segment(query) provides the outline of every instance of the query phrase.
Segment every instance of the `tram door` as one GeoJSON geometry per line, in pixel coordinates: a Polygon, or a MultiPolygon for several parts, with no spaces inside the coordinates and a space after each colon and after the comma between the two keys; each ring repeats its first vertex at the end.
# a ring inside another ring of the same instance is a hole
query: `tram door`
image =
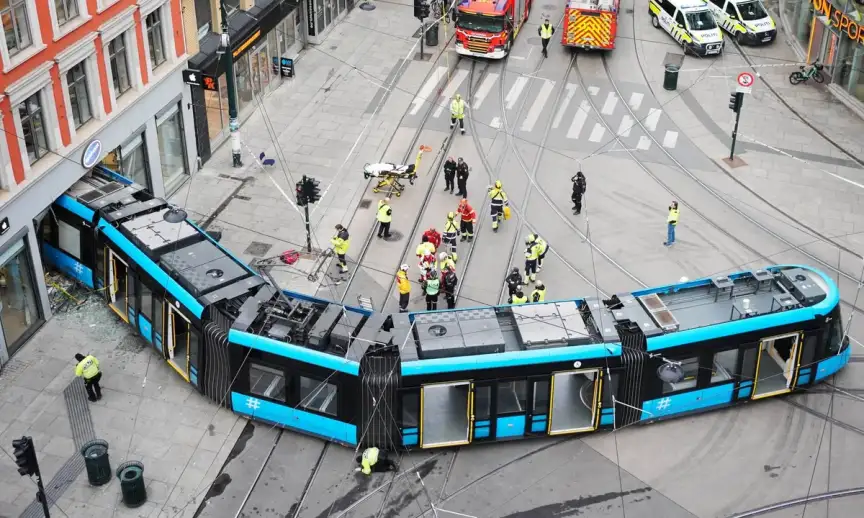
{"type": "Polygon", "coordinates": [[[168,362],[186,381],[189,381],[189,358],[190,330],[191,324],[177,309],[166,303],[166,327],[164,339],[168,362]]]}
{"type": "Polygon", "coordinates": [[[801,349],[802,333],[796,332],[764,338],[760,341],[758,349],[755,373],[753,377],[753,384],[752,399],[758,399],[773,396],[790,392],[794,386],[798,371],[801,349]]]}
{"type": "Polygon", "coordinates": [[[552,377],[551,394],[551,417],[549,423],[549,435],[561,435],[565,434],[589,432],[598,429],[602,396],[602,371],[598,369],[584,369],[572,371],[554,373],[552,377]]]}
{"type": "Polygon", "coordinates": [[[420,419],[419,442],[421,448],[435,448],[470,444],[474,419],[473,412],[473,384],[467,380],[461,382],[429,384],[421,387],[420,396],[420,419]]]}
{"type": "Polygon", "coordinates": [[[106,284],[108,287],[107,293],[109,305],[124,321],[129,322],[128,311],[128,264],[125,262],[116,254],[112,250],[108,249],[106,273],[106,284]]]}

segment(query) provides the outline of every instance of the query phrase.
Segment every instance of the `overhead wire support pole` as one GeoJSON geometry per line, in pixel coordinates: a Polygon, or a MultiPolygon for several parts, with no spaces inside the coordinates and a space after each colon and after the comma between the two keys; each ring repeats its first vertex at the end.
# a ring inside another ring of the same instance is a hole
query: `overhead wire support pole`
{"type": "Polygon", "coordinates": [[[233,56],[230,41],[227,11],[225,3],[225,0],[220,0],[221,29],[220,46],[223,52],[222,58],[226,76],[226,85],[228,101],[229,123],[229,130],[231,142],[232,156],[232,165],[236,168],[242,167],[241,152],[241,145],[237,104],[237,96],[235,80],[233,56]]]}

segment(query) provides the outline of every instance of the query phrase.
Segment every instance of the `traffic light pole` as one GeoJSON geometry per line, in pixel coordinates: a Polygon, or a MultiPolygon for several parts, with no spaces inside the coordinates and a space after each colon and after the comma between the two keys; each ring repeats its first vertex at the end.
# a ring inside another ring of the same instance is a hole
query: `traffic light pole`
{"type": "Polygon", "coordinates": [[[311,254],[312,250],[311,235],[311,226],[310,219],[309,204],[307,203],[304,207],[305,217],[305,221],[307,244],[307,252],[311,254]]]}
{"type": "Polygon", "coordinates": [[[421,20],[420,46],[420,56],[421,62],[424,58],[424,50],[425,28],[426,28],[425,24],[425,20],[421,20]]]}
{"type": "Polygon", "coordinates": [[[734,160],[734,154],[739,124],[743,103],[743,97],[742,95],[738,108],[736,112],[736,116],[735,123],[732,135],[731,147],[730,154],[730,161],[734,160]]]}
{"type": "Polygon", "coordinates": [[[220,0],[221,26],[223,42],[226,47],[222,56],[224,69],[226,76],[226,85],[228,101],[229,123],[229,129],[231,141],[233,167],[237,168],[242,167],[241,152],[241,143],[239,131],[239,124],[237,104],[237,96],[234,70],[233,55],[228,35],[229,29],[227,12],[225,4],[225,0],[220,0]]]}
{"type": "Polygon", "coordinates": [[[47,500],[47,495],[44,489],[41,474],[38,467],[38,463],[37,462],[36,475],[36,479],[38,491],[37,494],[37,499],[41,502],[45,518],[50,518],[49,510],[49,506],[47,500]]]}

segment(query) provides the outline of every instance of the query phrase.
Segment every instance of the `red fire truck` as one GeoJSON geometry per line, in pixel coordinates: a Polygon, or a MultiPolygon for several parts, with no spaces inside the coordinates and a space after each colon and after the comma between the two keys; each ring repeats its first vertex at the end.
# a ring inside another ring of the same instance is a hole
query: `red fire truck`
{"type": "Polygon", "coordinates": [[[618,22],[619,0],[568,0],[565,10],[564,27],[562,34],[562,45],[588,49],[596,49],[607,50],[614,49],[618,22]]]}
{"type": "Polygon", "coordinates": [[[504,58],[509,52],[514,39],[523,23],[528,17],[532,0],[461,0],[456,9],[456,49],[459,54],[496,59],[504,58]]]}

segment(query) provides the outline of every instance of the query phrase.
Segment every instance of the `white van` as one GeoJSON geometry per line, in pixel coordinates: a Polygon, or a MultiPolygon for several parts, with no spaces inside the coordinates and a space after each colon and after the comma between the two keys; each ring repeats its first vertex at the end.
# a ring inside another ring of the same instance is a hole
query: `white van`
{"type": "Polygon", "coordinates": [[[704,0],[649,0],[649,13],[652,18],[652,25],[656,28],[664,30],[683,46],[685,53],[689,51],[701,56],[721,54],[724,44],[723,37],[712,10],[704,0]]]}
{"type": "Polygon", "coordinates": [[[707,5],[712,9],[719,25],[737,40],[738,44],[758,44],[769,43],[775,40],[777,35],[776,24],[761,0],[708,0],[707,5]]]}

